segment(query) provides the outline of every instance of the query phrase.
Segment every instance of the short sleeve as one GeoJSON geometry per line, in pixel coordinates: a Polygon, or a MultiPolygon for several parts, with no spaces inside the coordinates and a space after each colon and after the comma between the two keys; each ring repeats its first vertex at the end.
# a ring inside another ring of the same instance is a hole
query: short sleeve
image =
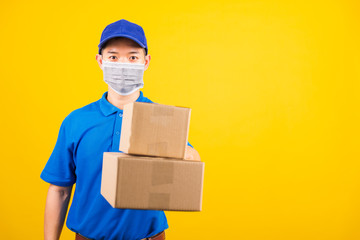
{"type": "Polygon", "coordinates": [[[187,145],[193,148],[194,148],[188,141],[187,145]]]}
{"type": "Polygon", "coordinates": [[[46,164],[40,176],[41,179],[49,183],[60,186],[71,186],[76,182],[75,165],[73,157],[74,144],[72,140],[72,137],[69,123],[71,122],[68,115],[61,124],[58,136],[57,141],[51,155],[46,164]]]}

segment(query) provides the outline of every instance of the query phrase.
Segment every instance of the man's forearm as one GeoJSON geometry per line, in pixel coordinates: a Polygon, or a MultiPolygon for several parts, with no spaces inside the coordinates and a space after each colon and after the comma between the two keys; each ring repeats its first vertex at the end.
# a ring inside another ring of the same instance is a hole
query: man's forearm
{"type": "Polygon", "coordinates": [[[50,184],[47,196],[45,209],[44,226],[44,240],[59,240],[60,236],[63,226],[69,202],[71,195],[72,186],[70,187],[63,187],[52,185],[50,184]]]}

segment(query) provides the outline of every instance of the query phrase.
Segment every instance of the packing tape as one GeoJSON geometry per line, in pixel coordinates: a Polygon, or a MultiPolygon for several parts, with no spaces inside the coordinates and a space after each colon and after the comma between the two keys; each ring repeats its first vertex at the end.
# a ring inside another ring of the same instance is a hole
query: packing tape
{"type": "MultiPolygon", "coordinates": [[[[172,184],[174,181],[174,162],[166,160],[162,160],[158,161],[154,161],[152,164],[151,177],[151,183],[153,187],[159,186],[164,191],[170,191],[171,185],[165,186],[167,187],[162,188],[161,185],[168,184],[172,184]]],[[[160,210],[165,209],[169,209],[170,205],[170,193],[158,192],[150,192],[148,200],[148,208],[153,209],[158,209],[160,210]]],[[[160,189],[156,190],[159,191],[160,189]]]]}
{"type": "Polygon", "coordinates": [[[148,208],[151,209],[159,209],[157,210],[165,209],[169,209],[170,205],[170,194],[168,193],[150,193],[149,195],[148,204],[148,208]]]}
{"type": "Polygon", "coordinates": [[[165,184],[172,184],[174,181],[174,163],[170,160],[162,160],[158,162],[157,161],[153,162],[152,166],[151,179],[151,183],[153,186],[165,184]]]}
{"type": "Polygon", "coordinates": [[[152,116],[156,117],[161,116],[172,116],[174,113],[174,109],[175,111],[174,107],[164,106],[154,106],[153,109],[151,117],[152,116]]]}
{"type": "Polygon", "coordinates": [[[166,155],[168,151],[168,143],[166,142],[159,142],[155,143],[151,143],[147,144],[147,152],[145,152],[149,155],[166,155]]]}

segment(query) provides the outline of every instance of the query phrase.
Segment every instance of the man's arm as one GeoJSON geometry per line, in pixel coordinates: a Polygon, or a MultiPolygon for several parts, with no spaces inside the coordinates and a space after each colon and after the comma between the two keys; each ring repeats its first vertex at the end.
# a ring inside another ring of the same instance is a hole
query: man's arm
{"type": "Polygon", "coordinates": [[[50,184],[48,191],[46,202],[45,210],[44,225],[44,240],[59,240],[60,236],[63,226],[72,190],[72,186],[67,187],[63,187],[50,184]]]}
{"type": "Polygon", "coordinates": [[[200,157],[199,153],[195,149],[190,146],[187,145],[186,147],[185,154],[185,160],[193,160],[200,161],[200,157]]]}

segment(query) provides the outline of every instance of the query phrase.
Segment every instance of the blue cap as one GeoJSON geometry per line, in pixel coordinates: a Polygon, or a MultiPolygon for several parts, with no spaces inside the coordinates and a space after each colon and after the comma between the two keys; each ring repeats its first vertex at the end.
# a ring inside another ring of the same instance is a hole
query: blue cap
{"type": "Polygon", "coordinates": [[[117,21],[106,26],[102,33],[100,41],[100,44],[98,45],[99,49],[99,54],[101,53],[101,49],[105,42],[115,37],[125,37],[130,39],[134,41],[144,48],[145,48],[146,55],[148,51],[147,42],[144,31],[142,27],[134,23],[128,21],[124,19],[120,19],[122,20],[117,21]]]}

